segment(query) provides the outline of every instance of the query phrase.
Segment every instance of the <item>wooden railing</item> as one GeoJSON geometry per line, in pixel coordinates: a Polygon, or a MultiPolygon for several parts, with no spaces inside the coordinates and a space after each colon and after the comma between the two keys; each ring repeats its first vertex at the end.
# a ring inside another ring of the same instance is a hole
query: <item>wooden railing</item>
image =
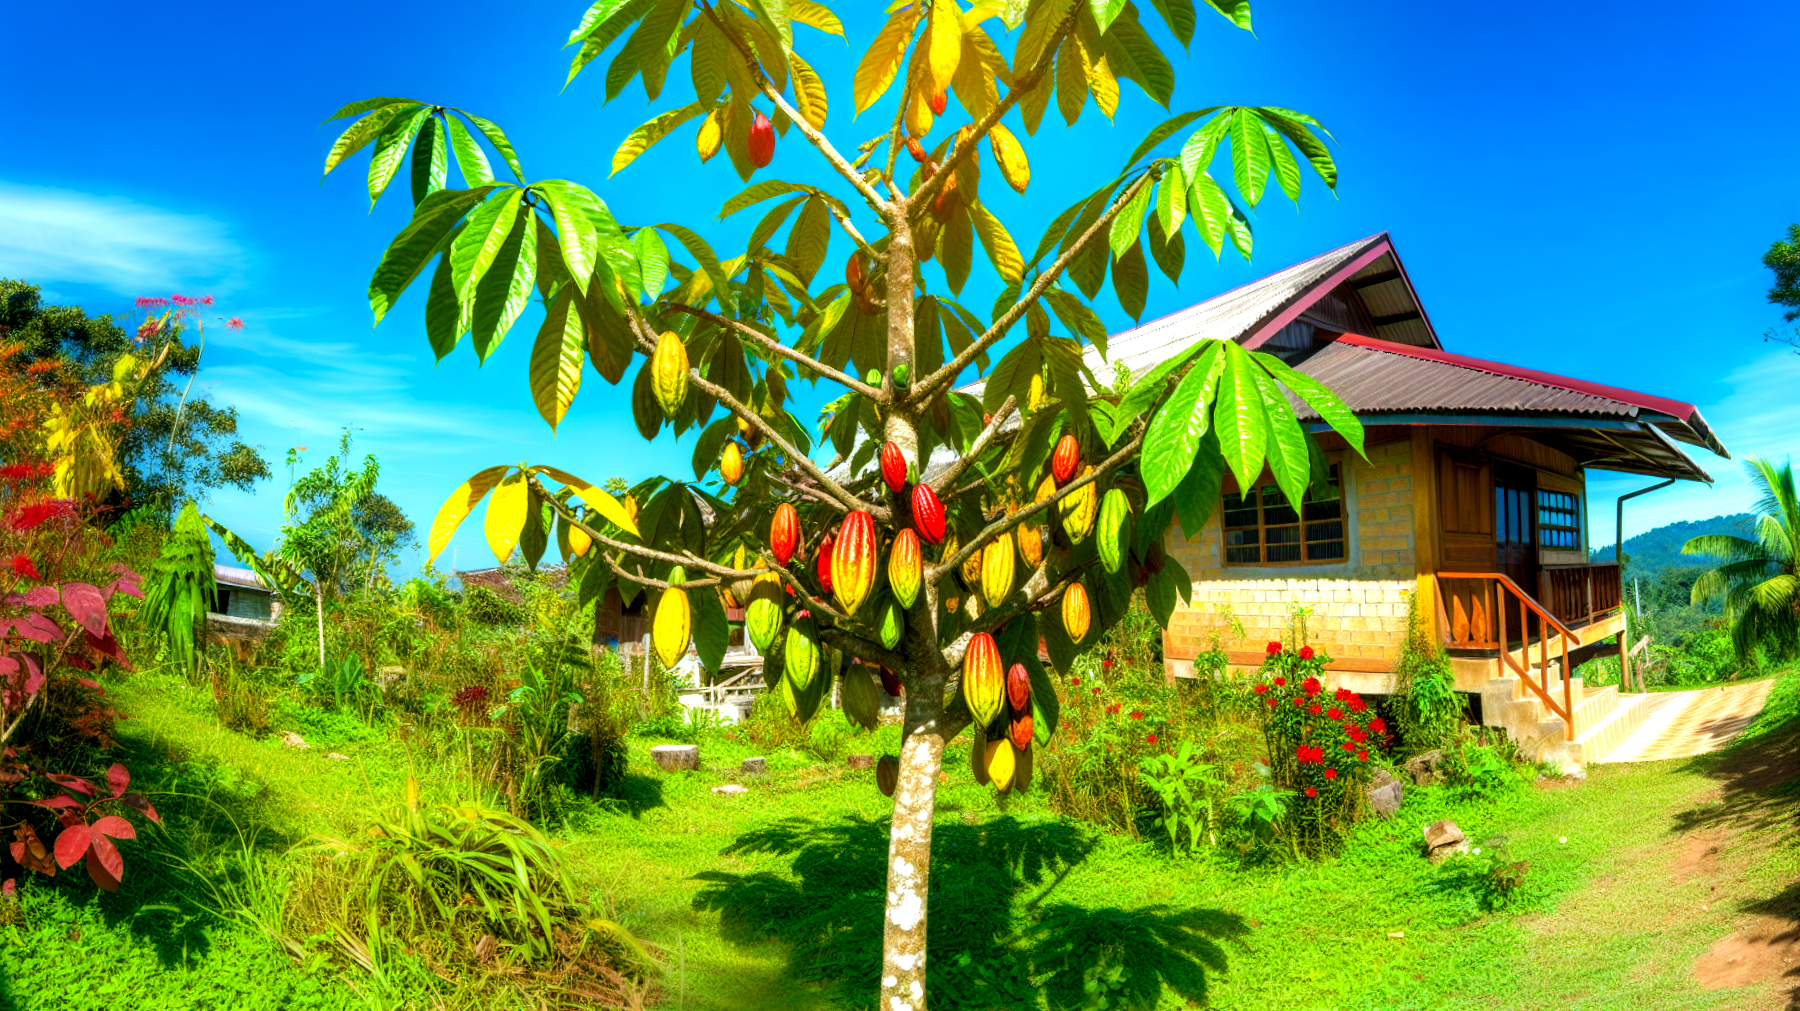
{"type": "Polygon", "coordinates": [[[1497,650],[1502,663],[1553,712],[1564,720],[1566,740],[1575,738],[1574,705],[1569,658],[1569,646],[1582,644],[1578,636],[1503,573],[1486,572],[1437,572],[1440,621],[1447,649],[1497,650]],[[1560,654],[1561,702],[1554,699],[1547,688],[1554,638],[1560,654]],[[1531,653],[1535,645],[1539,655],[1534,678],[1531,653]],[[1520,640],[1516,651],[1509,646],[1513,633],[1520,640]]]}
{"type": "Polygon", "coordinates": [[[1620,606],[1622,586],[1619,567],[1615,562],[1570,566],[1546,567],[1541,570],[1538,598],[1545,609],[1566,625],[1576,627],[1587,624],[1616,610],[1620,606]]]}

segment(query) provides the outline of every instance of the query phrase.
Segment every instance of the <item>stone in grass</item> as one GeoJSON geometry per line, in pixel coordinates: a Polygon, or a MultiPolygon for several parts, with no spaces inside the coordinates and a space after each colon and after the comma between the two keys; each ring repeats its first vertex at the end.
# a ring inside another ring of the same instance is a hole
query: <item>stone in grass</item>
{"type": "Polygon", "coordinates": [[[1440,750],[1434,749],[1413,757],[1404,764],[1405,770],[1411,777],[1416,785],[1427,785],[1437,781],[1444,758],[1440,750]]]}
{"type": "Polygon", "coordinates": [[[280,740],[287,746],[299,749],[309,749],[310,745],[306,742],[302,736],[297,733],[290,731],[282,731],[279,735],[280,740]]]}
{"type": "Polygon", "coordinates": [[[749,792],[748,788],[739,784],[726,784],[711,788],[712,793],[725,796],[738,796],[749,792]]]}
{"type": "Polygon", "coordinates": [[[766,773],[766,758],[762,756],[744,758],[740,764],[740,772],[753,775],[762,775],[766,773]]]}
{"type": "Polygon", "coordinates": [[[335,752],[331,752],[326,755],[326,758],[330,760],[338,760],[345,761],[350,760],[348,756],[344,754],[335,752]]]}
{"type": "Polygon", "coordinates": [[[651,750],[651,755],[655,764],[665,771],[695,770],[699,769],[699,749],[697,745],[656,745],[651,750]]]}
{"type": "Polygon", "coordinates": [[[1368,788],[1367,795],[1372,809],[1385,818],[1392,818],[1402,804],[1404,792],[1404,784],[1385,769],[1377,769],[1371,783],[1368,788]]]}
{"type": "Polygon", "coordinates": [[[1462,830],[1453,821],[1441,819],[1424,827],[1423,834],[1425,851],[1431,863],[1437,864],[1457,853],[1469,853],[1470,846],[1462,830]]]}
{"type": "Polygon", "coordinates": [[[876,762],[875,756],[871,754],[850,754],[846,759],[848,767],[852,769],[873,769],[876,762]]]}

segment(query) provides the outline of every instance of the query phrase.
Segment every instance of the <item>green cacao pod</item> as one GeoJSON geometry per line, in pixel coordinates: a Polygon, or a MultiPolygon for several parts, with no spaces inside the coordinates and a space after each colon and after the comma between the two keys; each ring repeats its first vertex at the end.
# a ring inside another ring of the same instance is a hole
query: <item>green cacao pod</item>
{"type": "MultiPolygon", "coordinates": [[[[755,576],[736,577],[725,584],[725,589],[732,607],[746,607],[753,593],[755,576]]],[[[740,544],[735,551],[731,563],[732,567],[740,571],[748,571],[751,567],[751,561],[744,545],[740,544]]],[[[764,567],[758,563],[758,568],[764,567]]]]}
{"type": "Polygon", "coordinates": [[[1132,535],[1132,512],[1124,491],[1116,487],[1107,492],[1100,507],[1097,524],[1098,537],[1097,544],[1098,553],[1106,571],[1111,575],[1119,572],[1129,551],[1132,535]]]}
{"type": "Polygon", "coordinates": [[[772,573],[754,578],[745,614],[746,633],[759,653],[766,654],[780,632],[783,618],[782,608],[783,596],[780,578],[772,573]]]}
{"type": "Polygon", "coordinates": [[[981,631],[973,636],[966,649],[963,666],[962,690],[976,727],[985,728],[999,715],[1005,700],[1005,676],[996,642],[991,634],[981,631]]]}
{"type": "Polygon", "coordinates": [[[878,566],[878,544],[873,516],[863,511],[852,511],[846,517],[833,544],[830,562],[832,591],[847,614],[854,616],[873,590],[878,566]]]}
{"type": "MultiPolygon", "coordinates": [[[[1061,527],[1071,542],[1079,545],[1092,531],[1096,519],[1098,507],[1098,493],[1096,483],[1090,482],[1059,501],[1057,505],[1061,527]]],[[[1083,468],[1082,476],[1091,472],[1092,468],[1083,468]]]]}
{"type": "Polygon", "coordinates": [[[888,582],[901,607],[910,610],[917,598],[922,582],[922,558],[921,547],[917,533],[910,527],[899,531],[891,548],[887,574],[888,582]]]}
{"type": "Polygon", "coordinates": [[[899,763],[896,757],[891,755],[883,755],[876,764],[876,780],[878,788],[883,795],[891,798],[896,790],[899,773],[899,763]]]}
{"type": "Polygon", "coordinates": [[[1002,794],[1009,792],[1013,785],[1017,768],[1015,749],[1009,740],[1002,739],[986,742],[986,771],[989,782],[1002,794]]]}
{"type": "Polygon", "coordinates": [[[898,646],[905,628],[904,613],[896,601],[890,598],[884,601],[879,611],[877,623],[877,630],[880,640],[884,647],[891,650],[898,646]]]}
{"type": "Polygon", "coordinates": [[[851,722],[871,731],[876,730],[881,700],[881,689],[871,669],[860,664],[853,663],[842,673],[840,698],[844,713],[851,722]]]}
{"type": "Polygon", "coordinates": [[[825,680],[818,676],[821,664],[821,651],[816,624],[808,612],[802,611],[787,628],[784,644],[784,663],[786,679],[792,682],[797,690],[809,689],[815,680],[825,680]]]}
{"type": "Polygon", "coordinates": [[[679,566],[672,571],[669,581],[672,585],[663,591],[655,610],[652,627],[652,644],[664,668],[673,668],[686,652],[691,639],[692,625],[691,607],[686,590],[678,585],[685,580],[685,573],[679,566]]]}
{"type": "Polygon", "coordinates": [[[688,388],[689,359],[681,337],[673,331],[663,331],[651,359],[653,393],[666,416],[672,419],[679,413],[686,399],[688,388]]]}
{"type": "Polygon", "coordinates": [[[1091,623],[1091,605],[1088,593],[1083,582],[1077,580],[1065,588],[1060,607],[1060,614],[1065,632],[1072,643],[1079,644],[1088,633],[1091,623]]]}
{"type": "Polygon", "coordinates": [[[792,719],[799,724],[805,724],[815,716],[828,690],[830,677],[822,672],[813,676],[808,684],[800,685],[794,680],[791,669],[784,672],[781,682],[783,700],[792,719]]]}
{"type": "Polygon", "coordinates": [[[997,606],[1010,596],[1014,587],[1016,570],[1015,546],[1011,530],[1002,533],[983,548],[980,561],[980,577],[982,594],[989,606],[997,606]]]}

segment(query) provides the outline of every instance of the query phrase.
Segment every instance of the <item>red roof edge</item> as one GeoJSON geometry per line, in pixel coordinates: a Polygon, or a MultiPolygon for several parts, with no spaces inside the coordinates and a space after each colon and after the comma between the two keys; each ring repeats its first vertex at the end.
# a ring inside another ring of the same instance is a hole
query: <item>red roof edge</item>
{"type": "Polygon", "coordinates": [[[1245,349],[1255,349],[1271,338],[1319,300],[1353,275],[1384,254],[1393,251],[1387,231],[1370,237],[1368,246],[1329,274],[1317,281],[1304,292],[1293,298],[1281,312],[1256,328],[1243,342],[1245,349]]]}
{"type": "Polygon", "coordinates": [[[1344,333],[1337,341],[1356,346],[1474,369],[1569,391],[1607,398],[1643,409],[1660,412],[1688,424],[1711,449],[1723,456],[1730,456],[1713,435],[1696,407],[1688,403],[1629,390],[1447,352],[1391,342],[1352,333],[1344,333]]]}

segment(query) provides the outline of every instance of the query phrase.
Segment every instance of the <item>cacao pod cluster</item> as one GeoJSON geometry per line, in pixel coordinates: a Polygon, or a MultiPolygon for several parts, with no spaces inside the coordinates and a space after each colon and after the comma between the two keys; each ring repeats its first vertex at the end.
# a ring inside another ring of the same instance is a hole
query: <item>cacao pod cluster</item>
{"type": "Polygon", "coordinates": [[[1031,673],[1022,660],[1005,668],[994,636],[984,632],[973,635],[966,649],[962,675],[962,696],[972,716],[971,770],[978,783],[994,786],[1001,793],[1029,788],[1034,737],[1036,730],[1031,673]],[[990,728],[1001,735],[990,740],[990,728]]]}

